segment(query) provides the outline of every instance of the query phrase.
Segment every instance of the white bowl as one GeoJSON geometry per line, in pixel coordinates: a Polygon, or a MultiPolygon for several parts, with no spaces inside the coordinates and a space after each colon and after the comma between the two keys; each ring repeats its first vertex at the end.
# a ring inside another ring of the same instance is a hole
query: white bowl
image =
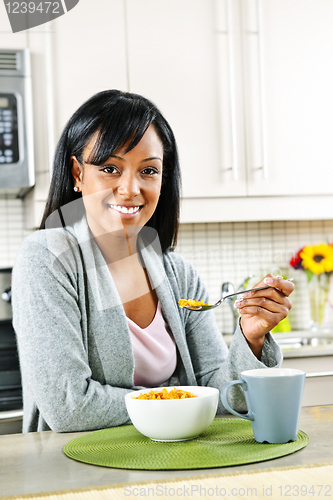
{"type": "MultiPolygon", "coordinates": [[[[192,398],[161,400],[153,400],[133,399],[141,393],[150,392],[151,390],[160,391],[161,387],[147,389],[131,392],[125,395],[125,402],[127,410],[133,424],[139,432],[153,440],[158,441],[181,441],[191,439],[197,436],[207,429],[215,417],[219,398],[219,392],[216,388],[196,386],[177,386],[176,389],[184,390],[192,393],[197,397],[192,398]]],[[[167,387],[171,391],[174,387],[167,387]]]]}

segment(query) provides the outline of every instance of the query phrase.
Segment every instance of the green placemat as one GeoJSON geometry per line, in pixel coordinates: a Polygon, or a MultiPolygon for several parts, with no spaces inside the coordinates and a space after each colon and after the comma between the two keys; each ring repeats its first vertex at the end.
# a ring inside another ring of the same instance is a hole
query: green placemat
{"type": "Polygon", "coordinates": [[[238,419],[216,418],[208,429],[195,439],[181,442],[165,443],[152,441],[137,431],[133,425],[129,425],[96,431],[73,439],[64,446],[64,453],[69,457],[78,461],[90,464],[116,468],[148,470],[195,469],[222,467],[259,462],[276,458],[290,454],[306,446],[310,438],[301,430],[296,441],[284,444],[275,444],[257,443],[254,439],[251,425],[249,421],[238,419]]]}

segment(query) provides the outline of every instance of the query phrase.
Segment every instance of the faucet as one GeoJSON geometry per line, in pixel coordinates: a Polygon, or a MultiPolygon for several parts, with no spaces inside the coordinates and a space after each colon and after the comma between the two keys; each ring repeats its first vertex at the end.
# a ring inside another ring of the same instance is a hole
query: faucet
{"type": "MultiPolygon", "coordinates": [[[[234,333],[237,327],[238,320],[239,318],[239,314],[236,308],[235,307],[235,301],[236,303],[238,297],[234,296],[227,299],[226,298],[226,303],[228,303],[231,309],[233,317],[233,333],[234,333]]],[[[222,284],[222,298],[226,296],[235,292],[234,285],[230,282],[226,282],[222,284]]],[[[254,275],[250,274],[239,286],[237,290],[237,292],[241,292],[245,290],[247,286],[248,282],[254,275]]]]}

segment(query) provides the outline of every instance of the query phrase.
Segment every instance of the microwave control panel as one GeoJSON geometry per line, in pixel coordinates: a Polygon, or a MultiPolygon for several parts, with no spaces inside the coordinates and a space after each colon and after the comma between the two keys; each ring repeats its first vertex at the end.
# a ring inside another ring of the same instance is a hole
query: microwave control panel
{"type": "Polygon", "coordinates": [[[15,94],[4,93],[0,93],[0,166],[5,163],[6,164],[17,163],[19,160],[19,151],[18,128],[18,121],[17,100],[15,94]]]}

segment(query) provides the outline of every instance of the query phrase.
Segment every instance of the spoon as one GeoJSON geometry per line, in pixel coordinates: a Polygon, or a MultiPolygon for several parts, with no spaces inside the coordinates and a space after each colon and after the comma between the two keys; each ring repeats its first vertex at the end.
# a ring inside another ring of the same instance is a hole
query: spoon
{"type": "MultiPolygon", "coordinates": [[[[272,287],[268,285],[260,287],[259,287],[246,290],[240,291],[227,295],[226,295],[214,304],[210,304],[197,306],[183,306],[184,309],[188,309],[188,310],[200,312],[209,310],[217,307],[222,304],[225,300],[233,296],[244,294],[248,292],[257,291],[267,289],[272,287]]],[[[293,278],[289,278],[291,279],[287,279],[287,281],[293,281],[293,278]]]]}

